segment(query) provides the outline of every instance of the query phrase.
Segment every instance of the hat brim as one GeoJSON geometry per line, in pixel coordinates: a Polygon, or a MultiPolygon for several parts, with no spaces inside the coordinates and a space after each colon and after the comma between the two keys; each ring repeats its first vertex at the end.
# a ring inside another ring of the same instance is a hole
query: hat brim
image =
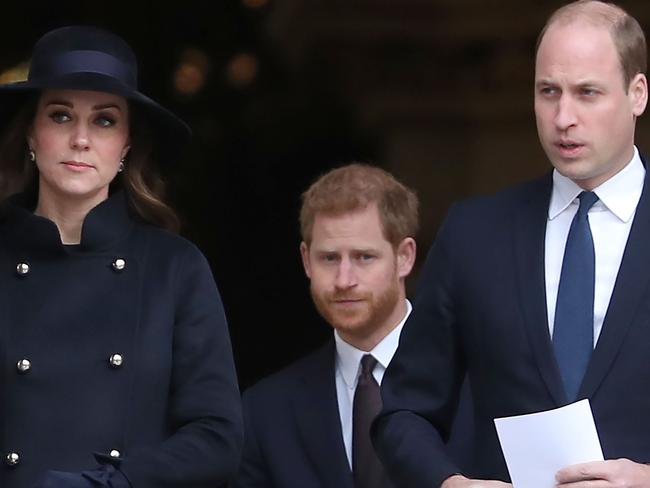
{"type": "MultiPolygon", "coordinates": [[[[152,126],[155,137],[154,144],[159,144],[165,147],[165,152],[172,150],[174,156],[178,156],[189,142],[192,134],[190,127],[180,118],[147,96],[123,84],[114,78],[97,73],[76,73],[54,78],[50,78],[45,82],[25,81],[0,85],[0,106],[4,121],[10,120],[11,115],[22,106],[28,97],[47,89],[87,90],[111,93],[125,98],[133,105],[137,106],[152,126]]],[[[169,163],[167,156],[166,161],[160,162],[169,163]]]]}

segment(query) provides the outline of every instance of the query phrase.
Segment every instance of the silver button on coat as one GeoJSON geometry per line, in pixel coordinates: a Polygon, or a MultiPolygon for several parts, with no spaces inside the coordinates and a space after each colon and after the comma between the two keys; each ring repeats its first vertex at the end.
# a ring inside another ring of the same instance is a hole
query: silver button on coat
{"type": "Polygon", "coordinates": [[[110,355],[109,361],[110,365],[115,368],[121,367],[123,363],[124,359],[122,355],[118,353],[117,353],[110,355]]]}
{"type": "Polygon", "coordinates": [[[14,452],[9,452],[5,457],[5,463],[9,466],[16,466],[20,461],[20,456],[18,453],[14,452]]]}
{"type": "Polygon", "coordinates": [[[16,365],[18,372],[23,374],[28,372],[31,368],[31,363],[28,359],[24,358],[24,359],[19,360],[16,365]]]}
{"type": "Polygon", "coordinates": [[[22,262],[17,264],[16,269],[16,273],[20,276],[24,276],[28,274],[30,270],[30,268],[29,264],[22,262]]]}
{"type": "Polygon", "coordinates": [[[126,265],[126,261],[122,258],[118,258],[113,261],[112,266],[113,270],[117,272],[123,271],[126,265]]]}

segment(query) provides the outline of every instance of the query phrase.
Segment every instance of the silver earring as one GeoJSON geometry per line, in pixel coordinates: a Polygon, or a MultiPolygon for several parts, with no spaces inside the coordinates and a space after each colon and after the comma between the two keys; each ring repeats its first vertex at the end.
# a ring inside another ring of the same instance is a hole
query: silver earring
{"type": "Polygon", "coordinates": [[[123,171],[125,167],[125,158],[122,158],[119,163],[118,171],[119,173],[123,172],[123,171]]]}
{"type": "Polygon", "coordinates": [[[31,162],[34,163],[36,160],[35,152],[31,149],[29,149],[28,153],[28,157],[31,162]]]}

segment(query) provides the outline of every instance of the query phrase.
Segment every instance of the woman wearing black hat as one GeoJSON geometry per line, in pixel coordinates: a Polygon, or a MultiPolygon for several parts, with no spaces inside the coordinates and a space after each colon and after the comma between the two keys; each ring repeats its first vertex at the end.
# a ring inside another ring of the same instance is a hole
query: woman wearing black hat
{"type": "Polygon", "coordinates": [[[0,139],[0,197],[9,197],[3,205],[0,226],[0,443],[2,454],[0,485],[4,488],[86,487],[103,486],[120,488],[215,487],[224,484],[237,467],[242,439],[239,397],[228,332],[221,302],[207,263],[195,246],[171,232],[178,227],[174,212],[160,199],[160,181],[151,165],[152,159],[170,157],[189,137],[189,128],[171,113],[137,91],[135,58],[127,43],[111,33],[91,27],[73,26],[49,32],[35,46],[28,81],[0,87],[0,105],[13,114],[0,139]]]}

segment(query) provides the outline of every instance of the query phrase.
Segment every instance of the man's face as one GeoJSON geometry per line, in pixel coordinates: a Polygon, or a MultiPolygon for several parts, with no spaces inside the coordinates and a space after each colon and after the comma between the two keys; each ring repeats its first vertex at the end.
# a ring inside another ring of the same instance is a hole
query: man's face
{"type": "Polygon", "coordinates": [[[412,267],[415,250],[413,239],[407,238],[401,243],[396,252],[383,234],[376,204],[371,204],[367,208],[335,216],[318,213],[314,220],[311,245],[301,244],[301,253],[306,273],[311,281],[311,294],[318,310],[325,320],[338,330],[342,338],[352,344],[359,344],[371,337],[387,333],[401,320],[399,304],[405,299],[404,279],[412,267]]]}
{"type": "Polygon", "coordinates": [[[544,35],[537,54],[535,80],[535,113],[540,142],[550,161],[559,173],[574,180],[582,188],[590,190],[598,186],[622,169],[633,157],[635,118],[643,113],[647,99],[647,82],[644,75],[638,74],[630,83],[630,87],[625,86],[621,67],[611,35],[604,27],[598,27],[582,21],[576,21],[565,25],[553,24],[544,35]]]}

